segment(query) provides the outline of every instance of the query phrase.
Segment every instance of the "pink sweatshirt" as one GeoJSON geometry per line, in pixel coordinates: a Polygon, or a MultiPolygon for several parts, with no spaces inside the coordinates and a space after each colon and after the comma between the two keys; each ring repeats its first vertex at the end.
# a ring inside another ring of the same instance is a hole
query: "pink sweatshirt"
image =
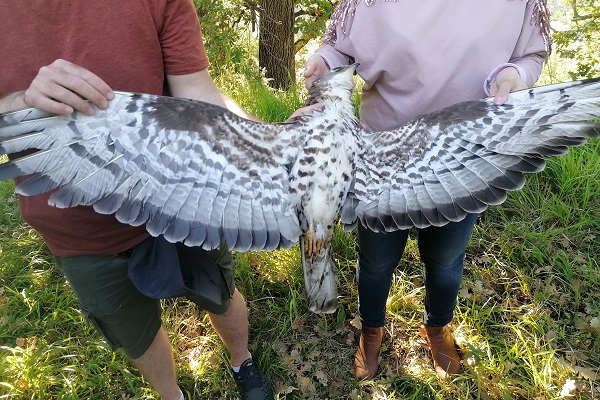
{"type": "Polygon", "coordinates": [[[360,0],[353,14],[349,12],[345,25],[345,33],[341,22],[337,22],[335,45],[323,44],[317,51],[331,68],[354,62],[360,63],[357,73],[365,80],[360,113],[361,121],[368,130],[385,130],[397,127],[418,115],[434,111],[458,102],[485,97],[484,85],[488,88],[499,70],[509,63],[516,67],[525,83],[531,87],[539,77],[547,52],[539,24],[533,22],[532,16],[535,0],[508,0],[390,1],[376,0],[374,5],[367,6],[364,0],[360,0]]]}

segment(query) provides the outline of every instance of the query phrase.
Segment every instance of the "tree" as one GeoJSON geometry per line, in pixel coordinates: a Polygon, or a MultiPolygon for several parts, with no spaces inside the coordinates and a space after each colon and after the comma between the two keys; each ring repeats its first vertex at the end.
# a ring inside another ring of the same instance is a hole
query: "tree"
{"type": "Polygon", "coordinates": [[[334,7],[335,0],[280,0],[276,2],[265,0],[260,0],[259,13],[260,26],[259,43],[259,66],[265,70],[267,78],[271,78],[271,86],[282,89],[287,89],[295,80],[295,64],[294,55],[302,49],[309,41],[322,35],[325,25],[334,7]]]}
{"type": "Polygon", "coordinates": [[[259,17],[259,64],[261,68],[264,68],[266,77],[270,79],[271,86],[278,89],[288,89],[295,81],[295,72],[294,54],[295,54],[293,29],[294,19],[294,0],[280,0],[276,1],[268,0],[260,0],[259,17]]]}
{"type": "Polygon", "coordinates": [[[302,50],[306,44],[322,35],[327,21],[338,0],[280,0],[276,1],[258,0],[225,0],[221,1],[205,0],[194,0],[202,27],[207,50],[212,64],[212,72],[218,75],[225,73],[248,71],[248,67],[253,63],[258,49],[259,66],[270,80],[271,86],[284,89],[295,81],[295,54],[302,50]],[[255,35],[258,26],[258,42],[255,35]]]}
{"type": "Polygon", "coordinates": [[[247,35],[248,29],[256,23],[256,15],[252,3],[247,0],[226,0],[222,1],[204,0],[194,0],[195,5],[202,29],[205,45],[211,64],[211,73],[216,76],[233,72],[238,72],[242,70],[247,70],[246,66],[249,65],[250,55],[257,50],[248,44],[247,35]]]}

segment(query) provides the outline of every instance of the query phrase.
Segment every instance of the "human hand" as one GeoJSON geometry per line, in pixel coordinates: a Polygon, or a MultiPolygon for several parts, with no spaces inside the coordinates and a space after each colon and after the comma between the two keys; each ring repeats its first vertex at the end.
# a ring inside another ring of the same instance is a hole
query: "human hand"
{"type": "Polygon", "coordinates": [[[500,72],[496,77],[490,88],[490,93],[494,98],[494,105],[502,105],[507,101],[509,93],[527,88],[528,87],[522,79],[516,68],[512,67],[507,67],[500,72]]]}
{"type": "Polygon", "coordinates": [[[66,115],[71,114],[75,109],[89,116],[95,113],[94,105],[100,108],[108,108],[108,101],[114,98],[112,90],[103,80],[88,70],[65,60],[59,59],[48,65],[41,68],[29,87],[24,93],[24,101],[27,106],[41,109],[49,112],[66,115]]]}
{"type": "Polygon", "coordinates": [[[309,90],[315,80],[330,70],[322,57],[316,54],[315,54],[307,59],[303,75],[304,75],[305,79],[305,86],[309,90]]]}
{"type": "Polygon", "coordinates": [[[323,104],[321,103],[314,103],[316,104],[311,104],[311,105],[300,108],[293,112],[286,122],[290,122],[289,121],[294,119],[294,118],[308,114],[315,110],[319,110],[323,109],[323,104]]]}

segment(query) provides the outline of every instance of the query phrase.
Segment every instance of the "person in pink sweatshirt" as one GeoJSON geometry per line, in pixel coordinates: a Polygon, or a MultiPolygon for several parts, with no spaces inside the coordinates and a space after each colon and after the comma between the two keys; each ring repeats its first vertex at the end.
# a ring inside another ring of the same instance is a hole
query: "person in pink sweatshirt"
{"type": "MultiPolygon", "coordinates": [[[[304,73],[307,88],[317,78],[332,68],[356,62],[360,64],[357,72],[364,81],[360,111],[361,125],[370,132],[393,129],[419,115],[431,112],[459,102],[493,96],[498,106],[506,101],[510,92],[531,87],[539,77],[544,62],[550,51],[548,14],[545,0],[510,0],[482,1],[478,0],[410,2],[398,0],[340,0],[323,38],[323,45],[307,60],[304,73]]],[[[436,373],[441,379],[460,372],[461,365],[454,338],[448,326],[452,319],[462,278],[465,252],[477,215],[469,215],[464,220],[441,227],[432,227],[418,230],[418,244],[425,271],[424,327],[421,331],[428,341],[436,373]]],[[[354,374],[360,380],[375,377],[385,321],[385,309],[393,274],[404,251],[409,231],[404,230],[388,233],[374,233],[358,224],[359,256],[357,268],[359,307],[362,329],[354,361],[354,374]]]]}

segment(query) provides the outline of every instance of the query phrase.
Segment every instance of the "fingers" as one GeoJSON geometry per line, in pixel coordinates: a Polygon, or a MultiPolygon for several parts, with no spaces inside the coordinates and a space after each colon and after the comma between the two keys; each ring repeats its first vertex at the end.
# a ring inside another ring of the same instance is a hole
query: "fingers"
{"type": "Polygon", "coordinates": [[[303,115],[308,114],[315,110],[322,110],[323,108],[323,104],[321,103],[317,103],[311,105],[300,108],[293,112],[287,121],[289,121],[295,118],[303,115]]]}
{"type": "Polygon", "coordinates": [[[512,83],[506,81],[501,82],[498,86],[494,85],[496,88],[494,95],[494,104],[497,105],[502,105],[507,101],[509,93],[511,92],[512,83]]]}
{"type": "Polygon", "coordinates": [[[305,69],[303,74],[305,78],[305,86],[308,90],[317,78],[329,71],[329,68],[321,56],[315,54],[308,58],[307,63],[306,61],[305,69]]]}
{"type": "Polygon", "coordinates": [[[494,96],[494,105],[503,105],[508,99],[509,93],[527,88],[527,86],[520,76],[518,71],[512,67],[508,67],[503,70],[496,78],[490,90],[490,94],[494,96]]]}
{"type": "Polygon", "coordinates": [[[61,114],[70,114],[75,110],[80,111],[88,115],[94,115],[94,105],[100,108],[106,108],[114,95],[111,89],[101,78],[84,68],[64,60],[59,59],[48,65],[41,68],[29,87],[25,92],[24,100],[28,106],[35,107],[51,112],[61,114]]]}

